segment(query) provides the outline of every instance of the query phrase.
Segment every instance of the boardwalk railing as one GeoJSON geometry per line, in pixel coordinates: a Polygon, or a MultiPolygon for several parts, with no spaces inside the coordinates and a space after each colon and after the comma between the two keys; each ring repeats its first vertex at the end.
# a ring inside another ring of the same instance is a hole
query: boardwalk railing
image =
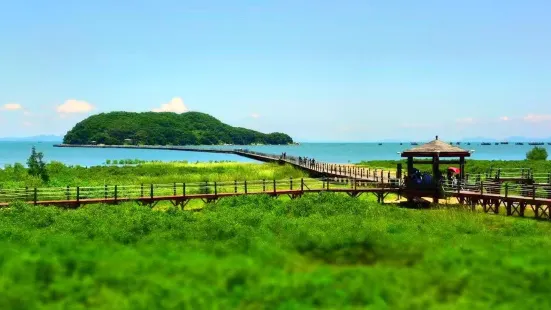
{"type": "Polygon", "coordinates": [[[334,164],[319,162],[306,158],[288,155],[284,156],[252,151],[245,149],[237,149],[233,151],[235,154],[244,156],[248,155],[252,155],[274,161],[282,161],[309,171],[335,177],[360,179],[365,181],[383,183],[390,183],[394,179],[398,179],[397,172],[393,171],[376,168],[359,167],[354,165],[334,164]]]}
{"type": "Polygon", "coordinates": [[[376,184],[355,179],[343,179],[336,181],[330,178],[305,178],[297,179],[290,178],[277,180],[258,180],[214,182],[210,181],[189,183],[150,184],[128,185],[117,185],[61,187],[0,189],[0,207],[15,201],[23,201],[36,204],[41,204],[71,202],[91,202],[99,203],[103,201],[113,202],[150,199],[167,200],[171,198],[216,198],[220,196],[229,196],[237,194],[257,194],[266,193],[270,194],[289,193],[299,193],[327,191],[345,191],[365,189],[382,188],[398,188],[400,184],[376,184]]]}
{"type": "Polygon", "coordinates": [[[454,194],[467,192],[502,196],[503,198],[514,197],[542,199],[551,199],[551,184],[526,184],[504,183],[489,181],[482,181],[478,182],[462,182],[455,185],[450,183],[446,183],[443,185],[445,192],[454,194]]]}

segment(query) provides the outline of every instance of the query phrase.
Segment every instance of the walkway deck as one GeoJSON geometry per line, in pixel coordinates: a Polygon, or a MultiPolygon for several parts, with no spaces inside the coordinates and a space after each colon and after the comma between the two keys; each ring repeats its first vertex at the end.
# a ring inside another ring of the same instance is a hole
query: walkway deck
{"type": "Polygon", "coordinates": [[[274,162],[287,163],[308,172],[313,176],[349,179],[355,179],[363,182],[390,183],[392,179],[396,179],[396,172],[387,170],[352,166],[352,165],[317,162],[312,163],[308,161],[305,162],[299,161],[299,157],[286,155],[284,159],[280,154],[270,154],[251,151],[247,149],[237,149],[225,150],[221,149],[200,147],[168,146],[146,146],[124,145],[75,145],[59,144],[54,147],[92,148],[114,148],[137,149],[169,150],[199,152],[216,153],[231,154],[240,156],[264,162],[274,162]]]}

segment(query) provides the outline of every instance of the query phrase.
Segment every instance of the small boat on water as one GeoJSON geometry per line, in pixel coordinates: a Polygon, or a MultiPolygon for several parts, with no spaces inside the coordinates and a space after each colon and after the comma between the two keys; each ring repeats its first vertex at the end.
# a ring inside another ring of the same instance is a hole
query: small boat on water
{"type": "Polygon", "coordinates": [[[508,145],[509,143],[505,141],[504,142],[500,142],[500,144],[504,145],[508,145]]]}
{"type": "Polygon", "coordinates": [[[409,144],[414,145],[418,145],[418,143],[416,142],[412,142],[409,144]]]}
{"type": "Polygon", "coordinates": [[[491,143],[487,142],[482,142],[481,145],[491,145],[491,143]]]}
{"type": "Polygon", "coordinates": [[[499,145],[501,143],[495,142],[495,145],[499,145]]]}
{"type": "Polygon", "coordinates": [[[523,145],[525,144],[521,142],[517,142],[517,143],[514,144],[516,145],[523,145]]]}
{"type": "Polygon", "coordinates": [[[468,141],[467,145],[471,145],[470,141],[469,143],[468,141]]]}
{"type": "Polygon", "coordinates": [[[544,145],[544,143],[542,142],[531,142],[527,144],[531,145],[544,145]]]}
{"type": "Polygon", "coordinates": [[[383,144],[382,143],[378,143],[379,146],[383,144]]]}
{"type": "Polygon", "coordinates": [[[456,142],[456,145],[460,145],[462,143],[460,142],[456,142]]]}

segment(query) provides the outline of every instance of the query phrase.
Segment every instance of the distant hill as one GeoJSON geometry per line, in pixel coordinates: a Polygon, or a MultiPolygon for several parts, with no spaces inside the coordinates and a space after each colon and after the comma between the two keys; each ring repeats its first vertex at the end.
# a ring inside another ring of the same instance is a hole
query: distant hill
{"type": "Polygon", "coordinates": [[[78,123],[63,137],[63,144],[87,144],[94,143],[112,145],[122,145],[130,139],[132,144],[157,145],[208,145],[231,144],[247,145],[252,144],[293,144],[292,138],[284,133],[274,133],[266,134],[248,129],[230,126],[207,114],[198,112],[190,112],[179,114],[168,112],[157,113],[153,112],[144,112],[140,113],[130,112],[112,112],[93,115],[78,123]]]}
{"type": "Polygon", "coordinates": [[[0,141],[12,141],[31,142],[58,142],[62,141],[63,137],[62,136],[52,135],[37,135],[39,136],[21,137],[4,137],[0,138],[0,141]]]}

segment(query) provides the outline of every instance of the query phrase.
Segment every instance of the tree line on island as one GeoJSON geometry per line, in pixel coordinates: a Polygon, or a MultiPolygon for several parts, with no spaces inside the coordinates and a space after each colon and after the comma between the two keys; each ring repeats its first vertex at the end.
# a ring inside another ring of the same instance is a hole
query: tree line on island
{"type": "Polygon", "coordinates": [[[280,145],[293,143],[292,138],[286,134],[277,132],[267,134],[244,128],[230,126],[207,114],[198,112],[190,112],[179,114],[168,112],[157,113],[153,112],[109,112],[91,116],[78,123],[64,136],[63,144],[94,144],[117,145],[129,144],[146,145],[210,145],[233,144],[241,145],[260,144],[280,145]]]}

